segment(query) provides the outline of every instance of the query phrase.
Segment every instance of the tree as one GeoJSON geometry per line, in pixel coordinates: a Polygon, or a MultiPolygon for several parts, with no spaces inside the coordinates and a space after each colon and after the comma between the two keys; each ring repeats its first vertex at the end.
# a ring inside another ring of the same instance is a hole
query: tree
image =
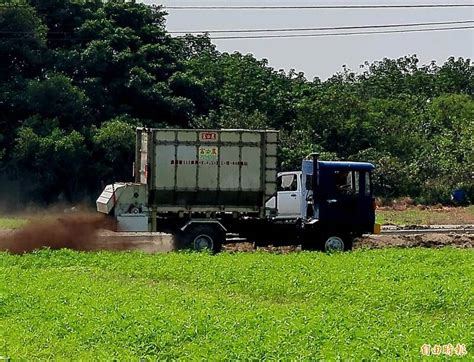
{"type": "Polygon", "coordinates": [[[94,159],[99,160],[94,166],[96,174],[98,180],[109,183],[116,181],[133,181],[132,174],[132,164],[134,160],[135,146],[135,128],[138,124],[138,120],[125,116],[120,116],[104,123],[100,128],[96,129],[93,136],[94,152],[94,159]]]}
{"type": "MultiPolygon", "coordinates": [[[[280,129],[290,127],[296,117],[296,101],[293,90],[301,86],[304,81],[301,75],[295,76],[293,72],[288,76],[283,72],[277,72],[268,66],[267,60],[258,60],[250,55],[243,55],[237,52],[232,54],[217,54],[211,49],[207,49],[203,54],[191,57],[187,64],[189,77],[199,80],[202,87],[209,98],[208,107],[222,111],[222,116],[229,113],[230,109],[249,116],[257,112],[264,115],[268,120],[267,127],[280,129]]],[[[219,117],[214,116],[213,120],[218,122],[214,126],[220,126],[224,122],[218,121],[219,117]]]]}
{"type": "Polygon", "coordinates": [[[471,188],[473,183],[472,174],[474,167],[474,101],[471,96],[454,94],[435,98],[430,104],[425,115],[426,119],[426,136],[430,141],[425,148],[421,149],[416,159],[419,171],[417,181],[426,193],[433,194],[430,189],[434,188],[439,190],[435,197],[449,199],[450,193],[456,188],[462,187],[471,188]]]}
{"type": "Polygon", "coordinates": [[[421,66],[416,55],[364,64],[359,74],[346,67],[324,82],[317,78],[310,81],[294,70],[287,72],[271,68],[265,59],[260,60],[249,54],[219,52],[208,35],[173,37],[165,29],[166,15],[162,8],[133,1],[24,0],[21,6],[0,7],[0,173],[4,179],[6,175],[25,186],[30,199],[48,203],[57,200],[59,195],[71,201],[88,194],[95,197],[101,189],[100,181],[131,180],[135,126],[273,129],[280,130],[280,169],[300,168],[301,159],[316,151],[324,159],[350,159],[372,161],[378,166],[374,177],[377,193],[387,197],[396,197],[408,194],[426,202],[449,201],[450,189],[461,187],[474,193],[472,173],[474,165],[473,65],[470,59],[450,57],[442,66],[433,62],[421,66]]]}
{"type": "Polygon", "coordinates": [[[46,27],[41,21],[33,8],[27,5],[17,6],[10,6],[0,8],[0,28],[2,31],[0,35],[0,81],[4,82],[11,78],[20,76],[27,77],[35,76],[40,72],[41,66],[47,56],[46,47],[46,27]]]}
{"type": "Polygon", "coordinates": [[[437,94],[454,93],[460,93],[473,96],[474,92],[474,67],[470,59],[467,59],[450,57],[439,69],[436,75],[436,84],[437,94]]]}
{"type": "Polygon", "coordinates": [[[408,94],[416,94],[428,97],[433,95],[435,79],[434,75],[438,69],[434,62],[424,66],[419,67],[419,61],[416,55],[394,59],[383,58],[385,59],[371,63],[365,62],[362,74],[354,76],[362,93],[365,97],[386,98],[393,96],[398,96],[408,94]]]}
{"type": "Polygon", "coordinates": [[[50,119],[56,117],[59,121],[59,127],[63,129],[74,129],[79,130],[90,125],[90,118],[88,114],[87,105],[88,100],[84,92],[78,87],[73,85],[71,79],[61,74],[52,74],[46,76],[45,80],[29,80],[25,93],[26,106],[32,114],[41,116],[46,119],[50,119]]]}
{"type": "MultiPolygon", "coordinates": [[[[25,4],[24,6],[10,6],[0,7],[0,50],[0,153],[7,156],[13,144],[15,130],[20,124],[19,120],[27,114],[24,109],[23,101],[24,91],[27,83],[25,79],[39,75],[49,54],[46,44],[46,28],[33,8],[25,4]]],[[[0,173],[2,171],[0,163],[0,173]]]]}
{"type": "Polygon", "coordinates": [[[84,137],[76,131],[68,133],[56,127],[44,136],[40,136],[32,129],[28,127],[23,127],[18,130],[13,156],[15,171],[21,177],[20,181],[23,197],[36,200],[45,203],[49,203],[57,201],[73,200],[77,201],[82,199],[85,195],[81,185],[85,178],[85,163],[87,159],[87,151],[84,141],[84,137]]]}
{"type": "Polygon", "coordinates": [[[375,140],[373,127],[369,122],[366,103],[349,87],[347,87],[343,84],[329,84],[321,87],[310,97],[301,102],[298,109],[298,116],[296,128],[308,132],[312,143],[318,145],[328,152],[333,152],[343,158],[347,158],[361,150],[371,147],[375,140]]]}

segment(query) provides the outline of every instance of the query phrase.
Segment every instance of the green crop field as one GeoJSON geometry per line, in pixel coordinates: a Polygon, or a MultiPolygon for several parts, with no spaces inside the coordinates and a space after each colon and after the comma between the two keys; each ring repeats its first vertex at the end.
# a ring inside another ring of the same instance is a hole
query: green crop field
{"type": "Polygon", "coordinates": [[[418,225],[459,224],[474,224],[474,205],[467,207],[463,207],[435,209],[430,208],[423,210],[414,207],[403,210],[395,210],[391,209],[385,210],[377,210],[376,212],[377,222],[381,224],[410,225],[418,225]]]}
{"type": "Polygon", "coordinates": [[[329,254],[304,252],[287,254],[253,253],[223,253],[215,256],[195,253],[176,253],[153,255],[138,253],[82,253],[71,251],[42,251],[22,256],[0,254],[0,355],[13,361],[39,359],[72,360],[201,359],[221,360],[246,359],[375,359],[419,359],[422,344],[465,344],[468,354],[463,357],[469,360],[474,354],[474,251],[445,248],[441,249],[403,249],[361,250],[349,253],[329,254]]]}
{"type": "Polygon", "coordinates": [[[0,217],[0,230],[5,229],[15,229],[19,228],[27,223],[27,220],[19,218],[10,218],[0,217]]]}

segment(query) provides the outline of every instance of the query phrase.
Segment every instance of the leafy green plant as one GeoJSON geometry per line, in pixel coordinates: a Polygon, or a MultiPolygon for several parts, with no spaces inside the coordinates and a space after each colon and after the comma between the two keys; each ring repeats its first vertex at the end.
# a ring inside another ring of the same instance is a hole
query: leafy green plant
{"type": "Polygon", "coordinates": [[[26,224],[27,220],[19,218],[4,218],[0,217],[0,230],[5,229],[16,229],[26,224]]]}
{"type": "Polygon", "coordinates": [[[419,359],[422,344],[464,343],[470,354],[474,349],[471,332],[474,328],[472,310],[474,291],[472,285],[474,255],[472,251],[446,248],[441,250],[409,249],[361,250],[349,253],[331,254],[305,252],[279,255],[264,253],[222,254],[215,256],[196,253],[176,253],[157,255],[147,255],[139,253],[82,253],[65,250],[55,252],[46,250],[23,256],[0,254],[0,320],[1,340],[12,359],[99,359],[209,359],[213,360],[246,359],[355,359],[419,359]]]}

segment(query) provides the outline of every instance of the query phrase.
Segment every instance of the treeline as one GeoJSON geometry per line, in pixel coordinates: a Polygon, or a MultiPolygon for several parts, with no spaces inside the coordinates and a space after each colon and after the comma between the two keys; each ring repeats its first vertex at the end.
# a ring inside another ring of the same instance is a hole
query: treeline
{"type": "Polygon", "coordinates": [[[250,55],[219,53],[208,37],[173,38],[165,30],[165,11],[158,7],[122,2],[51,0],[31,0],[18,6],[4,2],[0,9],[0,167],[3,198],[8,195],[16,202],[34,201],[47,204],[59,201],[76,202],[85,198],[95,199],[103,183],[131,180],[134,145],[134,127],[204,127],[273,128],[281,131],[281,169],[298,168],[302,158],[315,151],[327,159],[369,160],[377,165],[375,183],[377,195],[388,198],[408,195],[423,203],[449,202],[453,189],[463,189],[474,202],[474,87],[473,66],[470,60],[449,58],[442,66],[436,64],[420,65],[416,56],[383,60],[363,66],[357,74],[345,68],[326,81],[306,79],[302,73],[277,71],[250,55]]]}

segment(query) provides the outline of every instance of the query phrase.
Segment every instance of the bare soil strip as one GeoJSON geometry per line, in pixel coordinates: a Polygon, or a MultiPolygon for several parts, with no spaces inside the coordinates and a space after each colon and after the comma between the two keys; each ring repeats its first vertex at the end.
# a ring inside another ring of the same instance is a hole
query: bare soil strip
{"type": "MultiPolygon", "coordinates": [[[[372,235],[357,239],[354,244],[353,249],[378,249],[392,247],[405,248],[422,247],[431,248],[452,247],[469,249],[474,247],[474,234],[453,234],[447,233],[445,234],[428,234],[406,235],[372,235]]],[[[247,252],[257,250],[280,253],[285,253],[297,251],[301,251],[300,246],[281,246],[277,247],[273,246],[259,247],[255,249],[252,243],[245,242],[243,243],[228,244],[223,248],[227,251],[234,252],[247,252]]]]}
{"type": "MultiPolygon", "coordinates": [[[[6,251],[16,254],[20,254],[47,247],[53,249],[67,248],[82,251],[97,251],[101,250],[120,251],[137,250],[149,253],[166,252],[175,250],[172,238],[169,234],[153,233],[118,233],[104,230],[104,228],[113,229],[114,225],[109,219],[93,214],[82,214],[53,218],[34,220],[19,230],[0,230],[0,251],[6,251]]],[[[474,234],[447,233],[431,233],[407,235],[373,235],[357,239],[354,245],[354,249],[377,249],[389,247],[409,248],[414,247],[438,248],[448,246],[467,249],[474,248],[474,234]]],[[[280,253],[287,253],[301,250],[300,246],[268,246],[255,248],[252,242],[245,242],[224,245],[224,250],[230,252],[249,252],[257,250],[280,253]]]]}
{"type": "Polygon", "coordinates": [[[460,248],[474,248],[474,234],[446,233],[424,233],[426,234],[406,235],[373,235],[358,239],[354,245],[354,249],[365,248],[375,249],[389,247],[399,247],[403,248],[412,247],[420,247],[437,248],[449,246],[460,248]]]}

